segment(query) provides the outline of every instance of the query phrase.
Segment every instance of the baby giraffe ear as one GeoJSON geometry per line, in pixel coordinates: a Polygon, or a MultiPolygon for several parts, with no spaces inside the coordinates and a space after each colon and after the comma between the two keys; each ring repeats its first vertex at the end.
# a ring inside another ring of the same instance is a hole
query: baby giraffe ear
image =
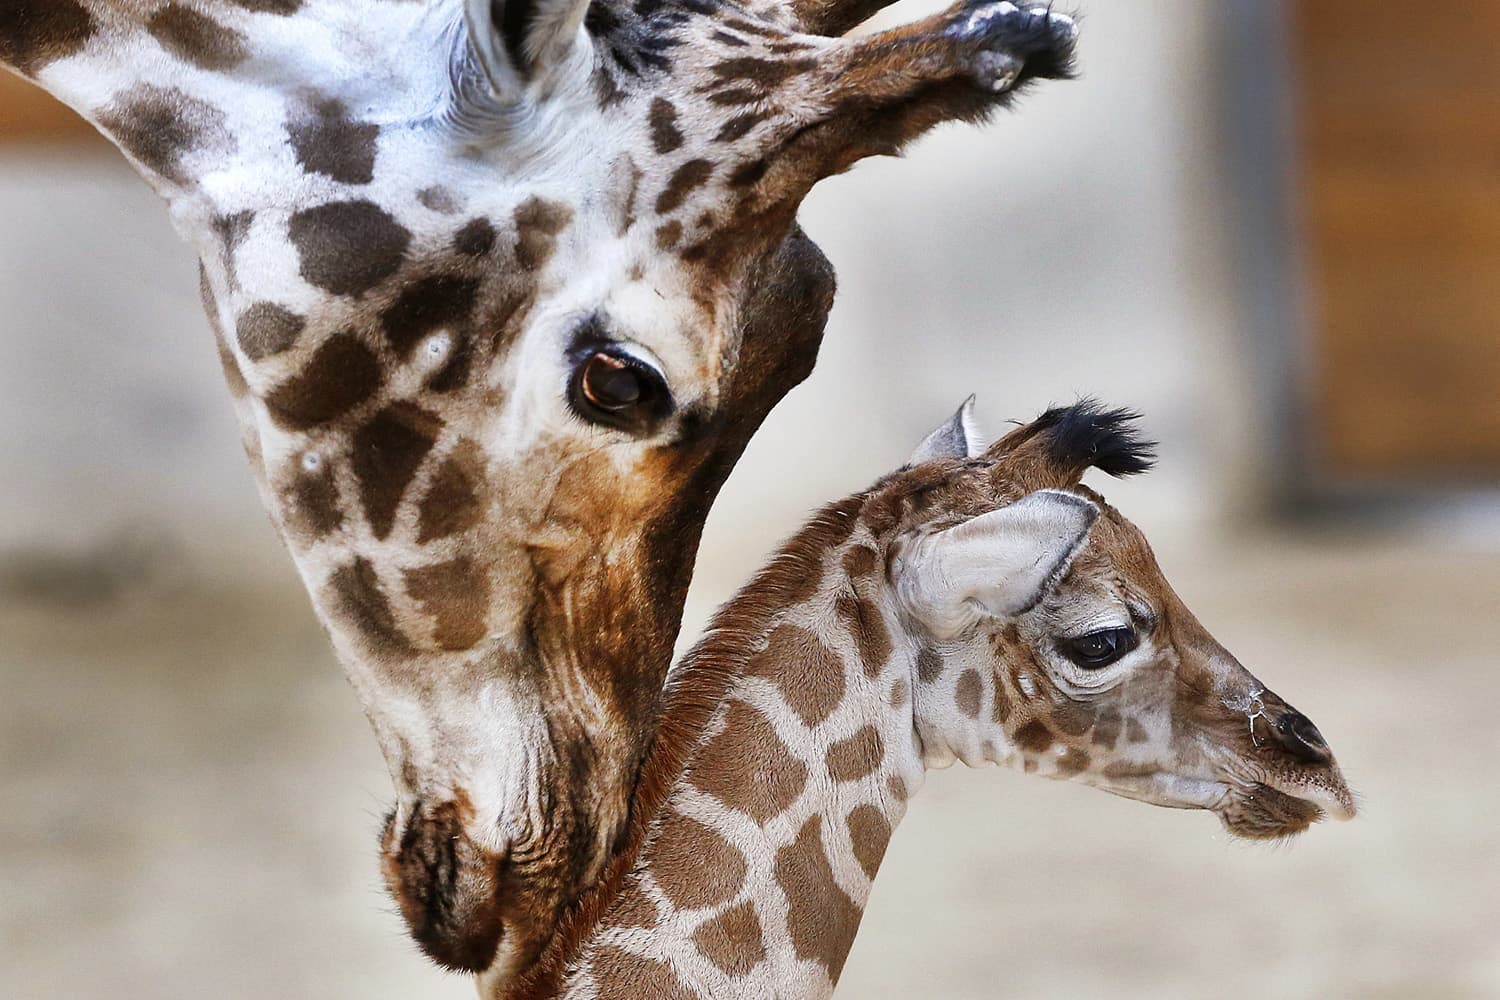
{"type": "Polygon", "coordinates": [[[1062,575],[1084,542],[1100,510],[1083,496],[1059,490],[1038,490],[1007,506],[907,544],[896,559],[891,575],[902,606],[937,638],[952,638],[968,630],[980,617],[1011,619],[1033,608],[1062,575]]]}
{"type": "Polygon", "coordinates": [[[985,445],[976,425],[973,414],[976,396],[971,394],[951,417],[928,435],[912,455],[907,464],[913,466],[941,458],[968,458],[976,456],[983,452],[985,445]]]}

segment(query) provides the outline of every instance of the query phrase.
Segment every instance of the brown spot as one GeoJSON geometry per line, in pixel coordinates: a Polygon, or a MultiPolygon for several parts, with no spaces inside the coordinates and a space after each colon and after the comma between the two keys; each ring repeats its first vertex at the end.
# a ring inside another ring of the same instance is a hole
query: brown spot
{"type": "Polygon", "coordinates": [[[993,686],[994,702],[992,708],[992,721],[1003,725],[1010,718],[1013,708],[1010,697],[1006,690],[1000,673],[996,671],[993,676],[993,686]]]}
{"type": "Polygon", "coordinates": [[[285,500],[288,523],[293,532],[311,540],[322,538],[341,527],[344,518],[333,473],[333,463],[321,459],[315,468],[310,470],[300,459],[296,464],[285,500]]]}
{"type": "Polygon", "coordinates": [[[440,214],[449,215],[458,213],[461,208],[461,203],[451,190],[440,185],[434,185],[418,191],[416,196],[418,203],[432,211],[440,214]]]}
{"type": "Polygon", "coordinates": [[[807,767],[788,750],[770,723],[760,711],[741,700],[728,702],[725,728],[702,749],[693,765],[690,780],[695,787],[761,822],[781,813],[797,799],[806,782],[807,767]]]}
{"type": "Polygon", "coordinates": [[[917,654],[917,673],[919,681],[923,683],[930,683],[934,681],[941,675],[943,667],[943,661],[937,653],[928,647],[922,647],[917,654]]]}
{"type": "Polygon", "coordinates": [[[636,997],[649,997],[655,1000],[699,1000],[698,996],[684,987],[670,964],[637,955],[617,946],[607,945],[600,947],[590,962],[596,981],[621,985],[625,995],[636,997]]]}
{"type": "Polygon", "coordinates": [[[381,129],[376,124],[352,121],[344,104],[336,99],[316,103],[309,119],[289,127],[290,137],[298,162],[306,172],[321,174],[341,183],[360,185],[368,184],[373,180],[377,140],[381,129]]]}
{"type": "Polygon", "coordinates": [[[909,793],[904,780],[901,776],[892,773],[887,780],[887,792],[893,801],[903,803],[907,801],[909,793]]]}
{"type": "Polygon", "coordinates": [[[158,9],[147,22],[147,30],[166,50],[206,70],[221,71],[231,69],[246,59],[248,54],[243,35],[192,9],[173,3],[158,9]]]}
{"type": "Polygon", "coordinates": [[[887,848],[892,832],[890,824],[881,810],[873,805],[863,804],[854,808],[845,819],[854,855],[869,879],[874,879],[887,848]]]}
{"type": "Polygon", "coordinates": [[[1105,749],[1113,749],[1116,745],[1121,732],[1122,720],[1120,713],[1112,707],[1102,711],[1098,716],[1091,739],[1092,743],[1105,749]]]}
{"type": "Polygon", "coordinates": [[[854,639],[864,672],[872,678],[878,675],[893,651],[889,633],[878,609],[861,597],[841,592],[835,603],[837,614],[854,639]]]}
{"type": "Polygon", "coordinates": [[[631,927],[650,928],[655,927],[658,921],[657,904],[641,889],[639,876],[633,876],[624,883],[608,910],[608,925],[616,927],[631,927]]]}
{"type": "Polygon", "coordinates": [[[844,664],[812,631],[790,624],[781,624],[772,632],[765,650],[752,656],[744,668],[747,674],[770,678],[776,683],[782,695],[805,725],[814,726],[827,718],[842,700],[845,689],[844,664]]]}
{"type": "Polygon", "coordinates": [[[518,240],[516,250],[517,261],[524,270],[534,271],[542,267],[551,257],[555,250],[556,238],[570,223],[573,217],[573,210],[562,203],[532,196],[515,209],[514,217],[518,240]]]}
{"type": "Polygon", "coordinates": [[[681,909],[700,909],[720,905],[732,899],[743,885],[747,869],[745,859],[739,850],[715,831],[671,808],[663,815],[651,852],[649,866],[661,890],[674,907],[681,909]]]}
{"type": "Polygon", "coordinates": [[[726,106],[734,106],[761,102],[764,96],[762,91],[756,88],[746,87],[733,87],[710,94],[709,99],[710,103],[726,106]]]}
{"type": "Polygon", "coordinates": [[[223,112],[203,101],[179,91],[143,84],[115,100],[99,117],[100,126],[115,138],[122,148],[150,171],[173,183],[187,184],[188,178],[181,161],[188,153],[202,151],[226,153],[234,148],[234,140],[227,130],[223,112]]]}
{"type": "Polygon", "coordinates": [[[683,144],[684,138],[677,126],[677,111],[674,105],[664,98],[658,97],[652,101],[649,112],[649,121],[653,147],[658,154],[665,154],[676,150],[683,144]]]}
{"type": "Polygon", "coordinates": [[[235,399],[244,399],[249,393],[249,387],[241,371],[237,360],[221,336],[216,336],[216,343],[222,370],[231,396],[235,399]]]}
{"type": "Polygon", "coordinates": [[[342,333],[331,337],[320,346],[299,374],[276,388],[266,398],[266,405],[274,420],[285,429],[307,430],[338,418],[370,397],[381,384],[382,375],[374,354],[350,334],[342,333]]]}
{"type": "Polygon", "coordinates": [[[236,326],[236,336],[241,349],[250,360],[257,361],[284,352],[295,345],[306,325],[304,318],[278,305],[271,303],[259,303],[250,307],[239,319],[236,326]]]}
{"type": "Polygon", "coordinates": [[[1040,720],[1032,720],[1023,725],[1015,734],[1014,739],[1016,744],[1023,749],[1039,753],[1050,747],[1053,742],[1052,734],[1040,720]]]}
{"type": "Polygon", "coordinates": [[[878,554],[867,546],[859,545],[850,548],[846,553],[843,560],[843,567],[847,575],[853,578],[863,577],[873,574],[879,564],[878,554]]]}
{"type": "Polygon", "coordinates": [[[1147,742],[1150,738],[1148,733],[1139,721],[1136,718],[1132,717],[1126,720],[1126,737],[1128,742],[1135,744],[1147,742]]]}
{"type": "Polygon", "coordinates": [[[438,275],[421,280],[406,286],[397,300],[383,312],[381,318],[388,342],[403,360],[408,359],[412,350],[422,338],[443,328],[451,329],[456,339],[460,329],[468,324],[473,311],[478,291],[478,280],[438,275]]]}
{"type": "Polygon", "coordinates": [[[454,248],[466,256],[477,258],[487,256],[493,249],[497,240],[497,233],[492,223],[486,218],[481,217],[470,220],[454,237],[454,248]]]}
{"type": "Polygon", "coordinates": [[[709,36],[714,40],[728,46],[742,48],[751,45],[748,41],[728,32],[720,30],[716,30],[709,36]]]}
{"type": "Polygon", "coordinates": [[[97,31],[97,25],[89,11],[75,0],[5,0],[0,6],[0,61],[12,65],[23,74],[33,75],[49,62],[76,54],[97,31]]]}
{"type": "Polygon", "coordinates": [[[350,620],[368,640],[378,645],[404,653],[410,652],[409,642],[397,626],[391,609],[373,565],[362,557],[353,563],[335,570],[330,578],[331,600],[338,614],[350,620]]]}
{"type": "Polygon", "coordinates": [[[830,775],[836,781],[853,781],[873,773],[880,765],[884,757],[883,741],[879,732],[873,725],[865,725],[848,738],[834,742],[829,748],[826,755],[826,764],[830,775]]]}
{"type": "Polygon", "coordinates": [[[705,183],[713,172],[713,165],[710,161],[702,159],[693,159],[679,166],[658,198],[654,208],[658,215],[665,215],[678,208],[691,192],[705,183]]]}
{"type": "Polygon", "coordinates": [[[748,81],[767,89],[775,88],[790,78],[810,71],[819,64],[814,58],[790,59],[768,59],[750,56],[739,56],[724,60],[712,66],[711,70],[721,83],[748,81]]]}
{"type": "Polygon", "coordinates": [[[906,704],[909,696],[909,689],[907,681],[903,678],[898,678],[892,685],[887,698],[888,703],[891,707],[899,709],[906,704]]]}
{"type": "Polygon", "coordinates": [[[380,207],[369,201],[358,200],[321,205],[295,214],[290,221],[289,234],[300,255],[302,276],[313,285],[335,294],[357,296],[369,290],[395,273],[403,263],[412,235],[380,207]]]}
{"type": "Polygon", "coordinates": [[[747,901],[732,908],[700,926],[692,937],[700,953],[724,973],[737,976],[746,974],[764,959],[766,954],[762,937],[762,929],[752,904],[747,901]]]}
{"type": "Polygon", "coordinates": [[[981,708],[983,685],[982,679],[976,670],[968,669],[960,675],[956,689],[956,705],[967,718],[977,719],[981,708]]]}
{"type": "Polygon", "coordinates": [[[742,137],[769,116],[768,112],[757,111],[741,113],[728,120],[720,129],[715,137],[715,142],[732,142],[742,137]]]}
{"type": "Polygon", "coordinates": [[[470,649],[484,639],[487,633],[486,624],[490,593],[489,581],[482,568],[465,555],[454,560],[405,572],[407,592],[434,621],[434,641],[443,649],[453,651],[470,649]]]}
{"type": "Polygon", "coordinates": [[[353,440],[352,467],[359,485],[361,501],[371,528],[377,538],[385,538],[392,529],[396,511],[405,492],[423,460],[435,443],[443,425],[441,418],[408,402],[396,402],[384,408],[356,431],[353,440]]]}
{"type": "Polygon", "coordinates": [[[1075,702],[1065,702],[1057,707],[1051,718],[1056,728],[1063,733],[1072,736],[1079,736],[1089,731],[1095,723],[1095,711],[1089,706],[1075,702]]]}
{"type": "Polygon", "coordinates": [[[272,14],[282,16],[288,16],[297,12],[301,9],[304,0],[230,0],[235,4],[252,12],[272,14]]]}
{"type": "Polygon", "coordinates": [[[665,250],[670,250],[676,247],[681,239],[683,228],[682,224],[676,220],[671,220],[657,228],[655,236],[658,249],[665,250]]]}
{"type": "Polygon", "coordinates": [[[481,486],[484,481],[484,456],[477,442],[465,439],[444,459],[433,476],[427,493],[418,507],[418,544],[423,544],[467,530],[481,520],[484,509],[480,500],[481,486]]]}
{"type": "Polygon", "coordinates": [[[814,814],[803,826],[794,842],[778,850],[774,867],[776,879],[788,902],[787,925],[797,958],[819,962],[827,968],[831,981],[837,982],[858,928],[862,912],[837,884],[823,847],[820,835],[821,816],[814,814]]]}
{"type": "Polygon", "coordinates": [[[1074,775],[1087,769],[1090,764],[1090,756],[1084,751],[1075,747],[1070,747],[1064,754],[1057,759],[1056,766],[1057,773],[1061,775],[1074,775]]]}

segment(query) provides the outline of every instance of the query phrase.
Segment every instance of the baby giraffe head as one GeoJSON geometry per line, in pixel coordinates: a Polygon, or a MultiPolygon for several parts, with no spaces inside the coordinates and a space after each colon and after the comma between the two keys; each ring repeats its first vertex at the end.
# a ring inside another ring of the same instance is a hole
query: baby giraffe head
{"type": "Polygon", "coordinates": [[[1324,816],[1348,820],[1355,812],[1354,800],[1325,740],[1310,720],[1273,692],[1216,641],[1169,586],[1141,531],[1079,480],[1090,466],[1114,475],[1138,474],[1151,466],[1151,446],[1136,434],[1133,414],[1085,404],[1050,411],[982,452],[969,428],[967,409],[928,440],[904,474],[890,572],[901,613],[919,640],[914,695],[915,724],[927,764],[998,762],[1047,777],[1072,780],[1161,806],[1212,810],[1231,833],[1251,839],[1294,835],[1324,816]]]}

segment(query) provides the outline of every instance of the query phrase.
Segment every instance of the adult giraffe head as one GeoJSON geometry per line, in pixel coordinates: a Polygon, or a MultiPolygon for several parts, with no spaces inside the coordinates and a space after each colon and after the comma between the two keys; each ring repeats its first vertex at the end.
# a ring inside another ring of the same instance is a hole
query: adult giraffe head
{"type": "Polygon", "coordinates": [[[966,3],[914,25],[853,40],[835,37],[883,5],[883,0],[794,0],[738,6],[711,0],[12,0],[0,12],[0,60],[64,98],[114,139],[170,204],[176,225],[201,256],[205,299],[262,491],[374,727],[399,792],[383,841],[387,878],[417,939],[437,961],[469,970],[518,968],[544,943],[558,913],[597,870],[620,835],[673,645],[700,530],[716,491],[768,410],[811,369],[833,292],[831,269],[794,223],[799,202],[816,181],[950,118],[980,118],[1029,78],[1065,74],[1075,31],[1067,17],[1003,2],[966,3]]]}

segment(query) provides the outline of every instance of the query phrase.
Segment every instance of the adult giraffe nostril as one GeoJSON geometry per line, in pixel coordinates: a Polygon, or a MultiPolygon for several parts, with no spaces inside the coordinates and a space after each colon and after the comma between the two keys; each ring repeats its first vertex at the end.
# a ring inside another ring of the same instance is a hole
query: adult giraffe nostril
{"type": "Polygon", "coordinates": [[[1325,739],[1310,719],[1298,712],[1288,711],[1277,718],[1273,728],[1279,744],[1296,758],[1308,763],[1325,764],[1332,761],[1332,754],[1325,739]]]}

